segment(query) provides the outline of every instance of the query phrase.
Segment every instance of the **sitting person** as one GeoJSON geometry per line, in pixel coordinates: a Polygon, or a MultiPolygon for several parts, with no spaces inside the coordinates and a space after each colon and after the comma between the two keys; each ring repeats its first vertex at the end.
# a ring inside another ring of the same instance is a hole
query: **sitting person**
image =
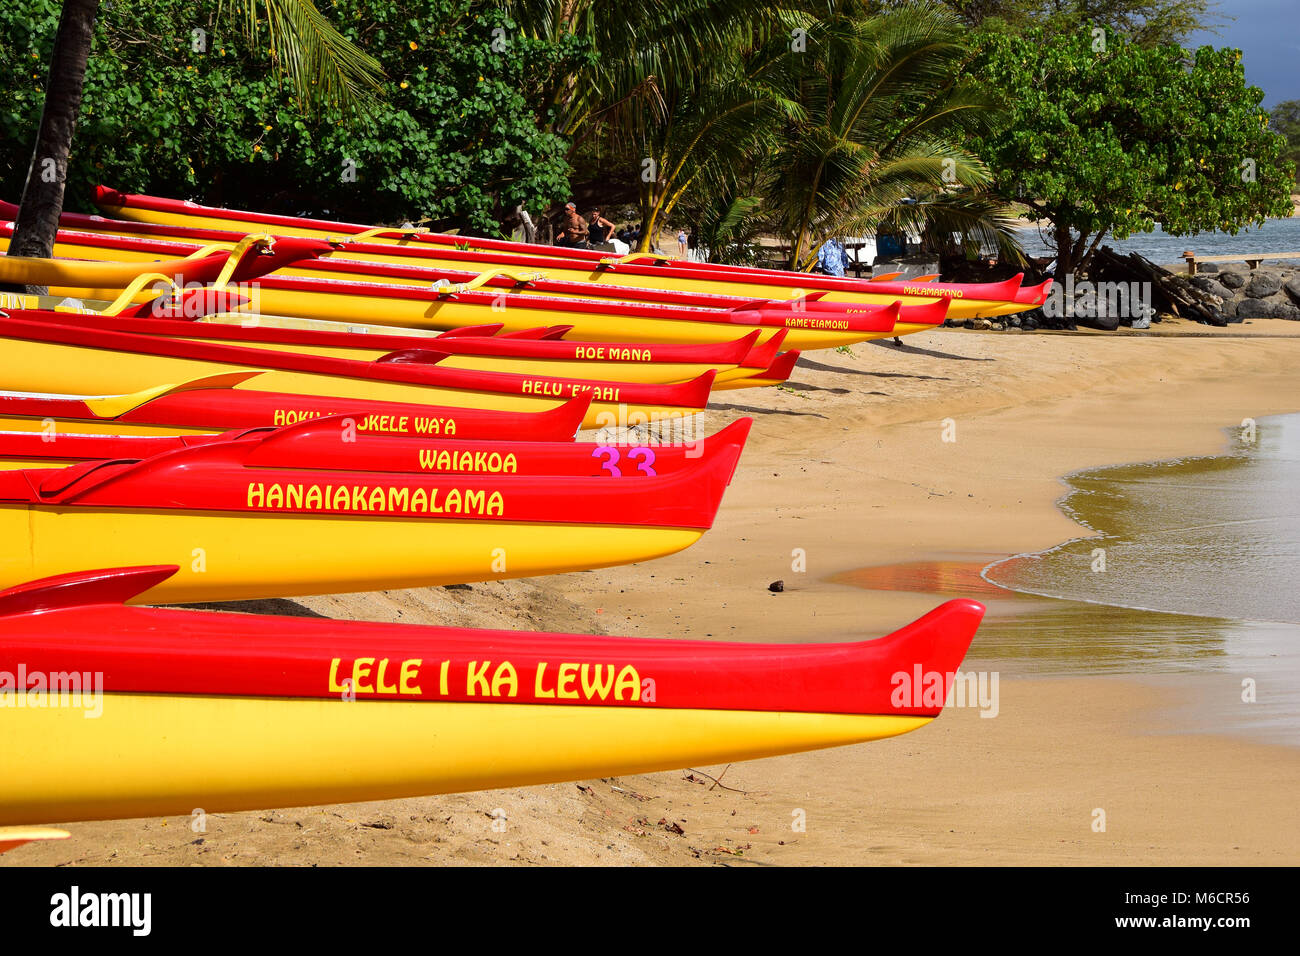
{"type": "Polygon", "coordinates": [[[561,220],[559,230],[554,241],[555,246],[578,248],[586,248],[588,243],[588,226],[585,220],[577,213],[575,203],[569,202],[565,206],[561,220]]]}
{"type": "Polygon", "coordinates": [[[588,229],[588,241],[591,246],[604,245],[612,239],[615,229],[613,223],[602,217],[600,209],[593,209],[590,214],[588,229]]]}

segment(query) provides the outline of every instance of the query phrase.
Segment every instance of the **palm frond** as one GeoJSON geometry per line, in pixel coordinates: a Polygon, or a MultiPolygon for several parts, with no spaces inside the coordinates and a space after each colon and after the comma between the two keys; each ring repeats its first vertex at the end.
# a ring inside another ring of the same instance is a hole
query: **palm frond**
{"type": "Polygon", "coordinates": [[[271,60],[284,71],[299,100],[306,106],[316,108],[326,105],[348,108],[363,106],[368,99],[382,94],[384,74],[379,62],[345,38],[310,0],[230,0],[242,13],[244,31],[248,37],[259,44],[265,35],[271,60]]]}

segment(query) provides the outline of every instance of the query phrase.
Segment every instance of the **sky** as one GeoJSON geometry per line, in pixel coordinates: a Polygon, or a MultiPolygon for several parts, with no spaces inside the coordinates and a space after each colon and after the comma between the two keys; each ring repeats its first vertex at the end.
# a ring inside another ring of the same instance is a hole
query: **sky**
{"type": "Polygon", "coordinates": [[[1262,88],[1265,94],[1262,105],[1268,110],[1283,100],[1300,99],[1300,0],[1219,0],[1215,12],[1223,19],[1217,33],[1197,33],[1186,42],[1192,48],[1206,44],[1218,47],[1234,47],[1242,50],[1247,82],[1262,88]]]}

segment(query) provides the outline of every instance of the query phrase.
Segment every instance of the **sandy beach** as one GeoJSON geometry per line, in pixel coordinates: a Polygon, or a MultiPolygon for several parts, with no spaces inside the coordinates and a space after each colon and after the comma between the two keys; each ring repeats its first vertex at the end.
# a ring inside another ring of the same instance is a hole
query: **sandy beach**
{"type": "MultiPolygon", "coordinates": [[[[806,356],[783,388],[719,393],[701,423],[706,434],[743,414],[756,418],[752,437],[714,529],[691,550],[650,564],[525,581],[270,603],[273,610],[367,619],[654,636],[801,642],[863,639],[897,628],[935,606],[956,588],[871,590],[844,582],[845,572],[877,567],[873,580],[898,579],[888,565],[980,567],[1002,556],[1043,549],[1084,532],[1056,508],[1066,474],[1084,468],[1223,451],[1225,429],[1249,418],[1300,410],[1300,323],[1261,319],[1219,330],[1174,320],[1145,333],[988,333],[948,330],[806,356]],[[806,554],[806,571],[791,568],[796,548],[806,554]]],[[[1190,732],[1178,714],[1221,679],[1212,673],[1154,679],[1138,665],[1128,674],[1040,678],[984,647],[978,635],[964,668],[1000,675],[998,714],[986,720],[977,708],[953,708],[917,733],[873,744],[733,765],[484,793],[208,816],[201,831],[186,817],[71,825],[72,839],[6,854],[0,865],[663,864],[667,865],[1006,864],[1254,865],[1300,863],[1300,829],[1293,810],[1300,785],[1300,750],[1243,737],[1190,732]]],[[[1009,612],[1010,595],[963,578],[994,615],[1009,612]]]]}

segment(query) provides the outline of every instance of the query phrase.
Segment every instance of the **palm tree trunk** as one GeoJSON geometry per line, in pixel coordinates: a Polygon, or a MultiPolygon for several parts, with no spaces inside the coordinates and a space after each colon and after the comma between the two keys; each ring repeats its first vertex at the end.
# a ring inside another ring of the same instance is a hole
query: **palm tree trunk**
{"type": "MultiPolygon", "coordinates": [[[[64,198],[67,168],[82,97],[86,70],[99,0],[64,0],[49,70],[42,116],[10,246],[10,254],[44,258],[52,256],[64,198]]],[[[31,294],[45,294],[46,288],[30,287],[31,294]]]]}

